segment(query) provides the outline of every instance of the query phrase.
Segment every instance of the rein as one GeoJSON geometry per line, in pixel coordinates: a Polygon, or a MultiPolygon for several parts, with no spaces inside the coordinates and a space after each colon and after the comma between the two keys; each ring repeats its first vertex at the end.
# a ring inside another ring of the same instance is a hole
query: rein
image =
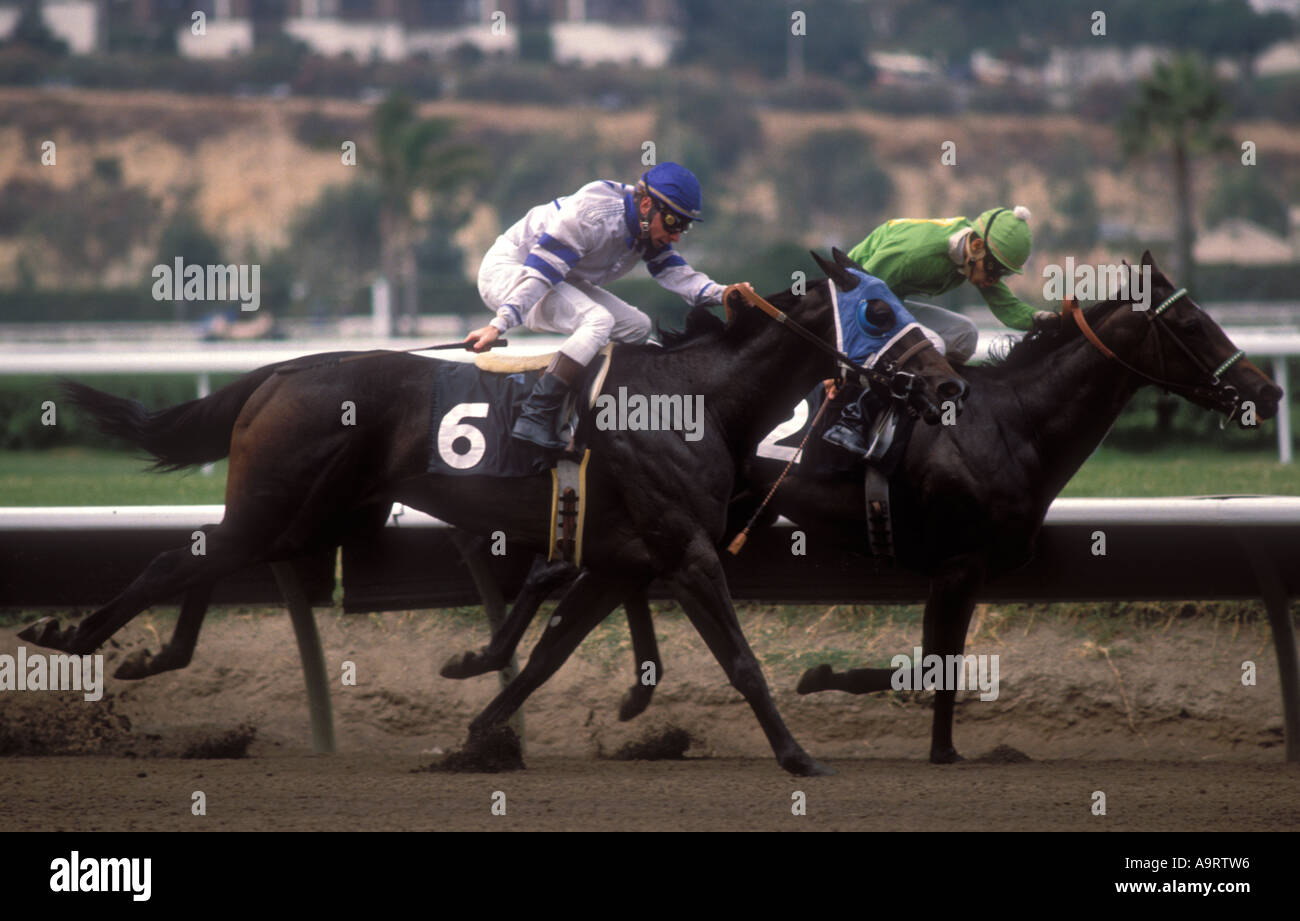
{"type": "MultiPolygon", "coordinates": [[[[782,311],[748,288],[735,288],[746,301],[823,351],[833,356],[852,371],[862,375],[864,384],[871,382],[880,384],[896,397],[903,397],[914,391],[919,381],[915,376],[901,369],[907,360],[926,348],[934,348],[927,336],[906,350],[891,365],[899,370],[889,374],[859,365],[845,354],[829,345],[782,311]]],[[[803,439],[755,512],[729,545],[728,552],[737,556],[745,544],[752,528],[788,475],[793,465],[801,455],[809,439],[816,430],[818,422],[835,397],[837,386],[830,382],[826,397],[811,422],[803,439]]]]}
{"type": "MultiPolygon", "coordinates": [[[[747,301],[781,324],[820,349],[836,358],[844,365],[867,380],[891,390],[895,375],[881,372],[873,368],[864,367],[830,345],[759,295],[748,288],[738,287],[734,289],[747,301]]],[[[909,352],[908,357],[913,353],[909,352]]]]}
{"type": "MultiPolygon", "coordinates": [[[[1209,388],[1199,384],[1190,386],[1151,375],[1127,363],[1106,346],[1089,325],[1077,301],[1067,301],[1064,308],[1065,315],[1072,318],[1086,339],[1104,355],[1139,377],[1168,391],[1202,394],[1211,399],[1215,398],[1220,385],[1220,377],[1245,355],[1244,351],[1239,349],[1226,360],[1213,370],[1176,335],[1169,331],[1169,337],[1184,353],[1201,372],[1209,378],[1209,388]]],[[[1156,307],[1148,316],[1158,340],[1162,329],[1161,315],[1179,300],[1187,295],[1187,289],[1179,288],[1156,307]]],[[[1163,350],[1157,349],[1163,375],[1163,350]]]]}

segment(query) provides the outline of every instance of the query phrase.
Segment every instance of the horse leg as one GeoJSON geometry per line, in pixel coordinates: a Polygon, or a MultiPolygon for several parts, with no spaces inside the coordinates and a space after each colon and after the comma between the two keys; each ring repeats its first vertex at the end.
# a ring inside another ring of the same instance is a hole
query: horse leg
{"type": "MultiPolygon", "coordinates": [[[[962,655],[965,637],[978,592],[983,583],[983,570],[978,560],[960,558],[947,564],[932,581],[923,621],[923,655],[962,655]]],[[[806,694],[829,690],[860,694],[892,690],[896,669],[865,668],[836,673],[829,665],[823,664],[806,671],[797,686],[797,693],[806,694]]],[[[952,727],[956,688],[936,689],[930,759],[932,763],[951,763],[964,760],[955,750],[952,739],[952,727]]]]}
{"type": "MultiPolygon", "coordinates": [[[[211,583],[237,570],[255,559],[249,541],[230,538],[219,525],[209,532],[205,554],[195,555],[189,545],[159,554],[125,590],[105,605],[87,617],[75,628],[60,629],[52,617],[37,622],[20,633],[21,637],[42,646],[73,654],[88,654],[98,648],[135,616],[147,608],[183,592],[201,583],[211,583]]],[[[192,624],[192,620],[187,622],[187,630],[192,624]]]]}
{"type": "MultiPolygon", "coordinates": [[[[932,580],[923,620],[923,656],[934,654],[941,657],[962,655],[969,623],[977,595],[983,584],[985,571],[979,557],[965,556],[946,561],[932,580]]],[[[954,763],[964,760],[955,749],[952,737],[953,717],[956,687],[945,687],[935,692],[930,761],[936,764],[954,763]]]]}
{"type": "Polygon", "coordinates": [[[834,773],[831,769],[812,758],[799,746],[786,726],[772,699],[761,669],[741,630],[729,597],[721,565],[711,544],[705,538],[699,538],[687,550],[688,563],[671,576],[674,593],[734,687],[744,696],[754,712],[781,766],[790,773],[800,776],[812,776],[834,773]]]}
{"type": "Polygon", "coordinates": [[[214,583],[207,581],[194,586],[186,592],[177,623],[171,638],[157,654],[150,654],[147,649],[140,649],[126,657],[114,673],[115,678],[126,680],[137,680],[166,671],[181,669],[190,664],[197,643],[198,635],[209,605],[214,583]]]}
{"type": "Polygon", "coordinates": [[[619,711],[619,721],[629,721],[642,713],[648,706],[658,681],[664,673],[655,636],[653,622],[645,590],[643,589],[634,592],[624,600],[624,607],[632,640],[636,678],[632,686],[622,699],[619,711]]]}
{"type": "Polygon", "coordinates": [[[508,665],[529,624],[543,602],[557,589],[576,578],[577,570],[569,564],[561,562],[548,563],[544,556],[538,555],[523,586],[504,623],[493,634],[489,644],[478,651],[468,651],[452,655],[441,668],[440,673],[444,678],[463,679],[499,670],[508,665]]]}
{"type": "Polygon", "coordinates": [[[557,671],[586,635],[610,613],[636,585],[625,581],[616,581],[583,571],[557,607],[520,674],[503,689],[471,723],[469,729],[469,745],[470,749],[493,728],[506,722],[531,693],[557,671]]]}

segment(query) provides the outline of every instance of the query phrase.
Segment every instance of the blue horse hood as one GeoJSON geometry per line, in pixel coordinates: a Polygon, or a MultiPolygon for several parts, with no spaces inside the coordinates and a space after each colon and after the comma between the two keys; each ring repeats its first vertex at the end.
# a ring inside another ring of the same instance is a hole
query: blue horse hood
{"type": "Polygon", "coordinates": [[[909,325],[917,322],[899,299],[882,280],[861,270],[850,268],[849,272],[859,279],[858,287],[842,293],[832,281],[831,287],[836,303],[838,321],[837,334],[840,349],[856,362],[863,365],[909,325]],[[873,325],[866,318],[867,305],[872,300],[880,300],[889,305],[894,315],[892,323],[884,328],[873,325]]]}

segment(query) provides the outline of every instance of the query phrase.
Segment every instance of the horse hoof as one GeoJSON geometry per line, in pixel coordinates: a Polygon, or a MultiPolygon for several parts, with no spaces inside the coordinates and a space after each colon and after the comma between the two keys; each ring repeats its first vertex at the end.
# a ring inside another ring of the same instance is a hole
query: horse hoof
{"type": "Polygon", "coordinates": [[[471,731],[463,749],[449,753],[440,762],[429,766],[429,770],[441,772],[464,773],[493,773],[517,771],[525,769],[522,753],[522,745],[516,734],[507,726],[502,725],[487,730],[471,731]]]}
{"type": "Polygon", "coordinates": [[[801,753],[800,756],[782,765],[788,772],[796,776],[830,776],[836,773],[834,769],[818,761],[805,753],[801,753]]]}
{"type": "Polygon", "coordinates": [[[442,677],[452,679],[464,679],[477,676],[495,670],[484,661],[477,652],[469,651],[453,655],[446,660],[439,673],[442,677]]]}
{"type": "Polygon", "coordinates": [[[959,763],[967,760],[957,752],[952,746],[946,749],[937,751],[932,751],[930,757],[930,762],[934,764],[948,764],[959,763]]]}
{"type": "Polygon", "coordinates": [[[140,649],[128,655],[114,673],[114,678],[125,680],[139,680],[156,673],[150,666],[153,657],[146,649],[140,649]]]}
{"type": "Polygon", "coordinates": [[[68,652],[71,638],[75,632],[75,628],[70,627],[66,630],[61,630],[57,618],[50,616],[39,619],[17,633],[19,638],[41,647],[68,652]]]}
{"type": "Polygon", "coordinates": [[[833,670],[829,664],[821,664],[805,671],[796,688],[796,692],[801,695],[805,695],[829,689],[833,670]]]}
{"type": "Polygon", "coordinates": [[[637,684],[628,690],[623,697],[619,710],[618,719],[623,722],[629,721],[640,715],[651,702],[653,687],[637,684]]]}

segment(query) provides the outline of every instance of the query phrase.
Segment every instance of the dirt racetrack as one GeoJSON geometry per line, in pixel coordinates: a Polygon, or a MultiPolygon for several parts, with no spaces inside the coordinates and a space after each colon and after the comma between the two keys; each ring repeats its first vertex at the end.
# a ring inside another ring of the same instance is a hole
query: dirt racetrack
{"type": "MultiPolygon", "coordinates": [[[[905,691],[856,697],[835,693],[798,697],[792,687],[808,664],[882,665],[920,640],[915,609],[745,608],[741,616],[787,721],[804,747],[838,771],[832,777],[797,779],[779,770],[751,713],[681,616],[671,610],[656,617],[665,669],[654,703],[637,721],[620,725],[615,710],[634,674],[625,625],[617,618],[605,623],[527,707],[527,771],[499,774],[449,774],[418,771],[463,741],[466,724],[498,688],[494,675],[456,683],[436,677],[436,667],[450,652],[485,642],[486,630],[474,615],[446,612],[362,616],[318,615],[330,669],[355,662],[357,685],[332,687],[340,753],[311,755],[301,679],[288,618],[225,610],[208,621],[191,668],[131,684],[107,677],[105,699],[87,703],[78,693],[2,692],[0,703],[0,830],[595,830],[1295,830],[1300,827],[1300,766],[1284,763],[1276,669],[1266,620],[1250,606],[1130,606],[1118,617],[1105,608],[978,610],[967,652],[999,655],[1001,691],[993,702],[968,692],[959,697],[955,737],[968,762],[953,766],[928,765],[929,696],[905,691]],[[609,761],[623,744],[674,728],[693,738],[684,761],[609,761]],[[1257,685],[1241,684],[1244,661],[1257,663],[1257,685]],[[194,791],[204,792],[207,815],[191,814],[194,791]],[[1095,790],[1106,794],[1106,816],[1092,815],[1095,790]],[[187,754],[237,753],[247,746],[244,758],[180,757],[187,754]],[[806,796],[806,815],[792,814],[797,790],[806,796]],[[497,793],[504,794],[505,815],[492,814],[497,793]]],[[[154,650],[173,625],[167,612],[139,617],[106,653],[106,677],[122,656],[143,644],[154,650]]],[[[0,628],[0,653],[14,654],[19,643],[13,626],[0,628]]]]}

